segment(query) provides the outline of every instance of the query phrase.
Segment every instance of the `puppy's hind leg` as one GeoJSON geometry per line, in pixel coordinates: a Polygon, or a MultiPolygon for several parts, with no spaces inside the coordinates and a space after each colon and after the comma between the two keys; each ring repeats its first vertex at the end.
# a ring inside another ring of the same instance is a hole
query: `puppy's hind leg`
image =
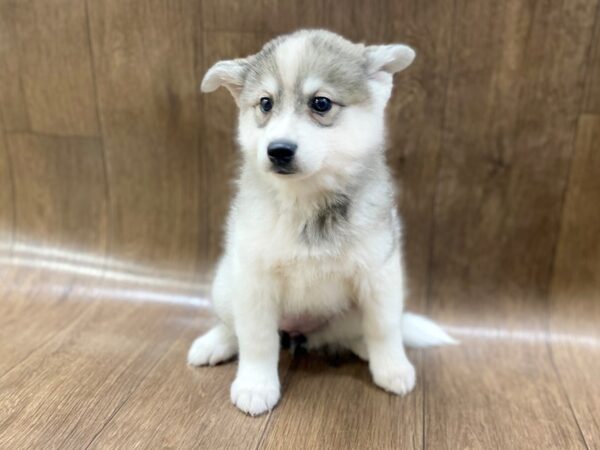
{"type": "Polygon", "coordinates": [[[400,263],[400,254],[387,260],[382,266],[363,274],[363,278],[359,282],[359,299],[363,320],[363,331],[369,362],[369,366],[375,384],[388,391],[400,395],[406,394],[415,386],[415,369],[406,356],[403,343],[402,316],[404,290],[403,275],[400,263]]]}
{"type": "Polygon", "coordinates": [[[228,328],[225,324],[219,323],[203,335],[197,338],[190,347],[187,358],[188,363],[194,366],[215,365],[228,360],[235,356],[238,350],[237,340],[234,334],[228,328]]]}
{"type": "Polygon", "coordinates": [[[346,344],[352,353],[364,361],[369,362],[368,351],[365,340],[361,337],[350,341],[346,344]]]}
{"type": "Polygon", "coordinates": [[[363,360],[368,361],[368,352],[362,334],[362,319],[357,307],[341,314],[330,321],[330,323],[323,329],[309,335],[307,345],[309,349],[315,349],[323,347],[328,347],[334,349],[344,349],[350,351],[363,360]]]}
{"type": "Polygon", "coordinates": [[[194,366],[211,365],[215,365],[225,361],[236,355],[238,351],[238,343],[233,328],[232,308],[231,299],[233,295],[232,284],[230,278],[230,266],[228,258],[224,258],[220,263],[217,272],[213,285],[212,294],[212,298],[214,307],[220,322],[206,333],[195,340],[189,350],[187,358],[189,364],[194,366]]]}

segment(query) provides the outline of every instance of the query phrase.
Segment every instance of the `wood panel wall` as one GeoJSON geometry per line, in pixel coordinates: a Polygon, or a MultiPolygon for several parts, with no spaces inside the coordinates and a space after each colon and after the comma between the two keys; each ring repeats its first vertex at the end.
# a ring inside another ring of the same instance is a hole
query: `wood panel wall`
{"type": "Polygon", "coordinates": [[[600,196],[598,154],[600,147],[600,21],[598,0],[528,1],[309,0],[305,1],[177,0],[173,1],[111,0],[0,0],[0,234],[4,251],[24,244],[89,252],[101,257],[135,262],[194,279],[209,273],[219,255],[223,224],[238,156],[234,143],[235,107],[225,91],[202,97],[197,90],[203,73],[216,60],[250,54],[275,35],[304,27],[325,27],[366,43],[405,42],[417,48],[418,58],[410,69],[397,77],[395,92],[388,111],[390,128],[389,160],[401,187],[400,205],[406,224],[406,243],[412,308],[448,309],[492,322],[507,308],[529,311],[548,307],[550,295],[589,296],[600,284],[600,196]],[[492,309],[482,298],[497,298],[492,309]]]}

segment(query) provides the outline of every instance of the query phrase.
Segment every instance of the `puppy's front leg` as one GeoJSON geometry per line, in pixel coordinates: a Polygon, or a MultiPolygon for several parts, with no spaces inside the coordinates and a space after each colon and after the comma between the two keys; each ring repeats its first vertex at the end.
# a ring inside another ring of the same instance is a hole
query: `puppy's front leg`
{"type": "Polygon", "coordinates": [[[415,385],[415,372],[414,368],[406,356],[402,338],[401,320],[403,305],[403,275],[400,263],[400,255],[395,255],[383,267],[366,274],[359,290],[359,299],[363,314],[363,331],[368,354],[370,371],[376,384],[386,390],[401,395],[408,393],[415,385]]]}
{"type": "Polygon", "coordinates": [[[280,385],[278,375],[279,341],[278,328],[278,311],[276,306],[273,285],[269,280],[256,277],[248,277],[246,282],[240,285],[233,303],[234,321],[239,347],[239,360],[236,378],[231,387],[231,400],[239,409],[253,416],[264,413],[272,409],[280,398],[280,385]]]}

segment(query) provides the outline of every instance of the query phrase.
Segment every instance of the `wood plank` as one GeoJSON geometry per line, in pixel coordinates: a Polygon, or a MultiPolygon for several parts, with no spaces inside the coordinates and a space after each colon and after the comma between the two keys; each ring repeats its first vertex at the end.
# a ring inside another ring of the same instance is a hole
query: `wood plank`
{"type": "Polygon", "coordinates": [[[16,33],[16,13],[18,1],[12,0],[1,0],[0,5],[0,108],[5,128],[9,130],[25,130],[30,129],[30,122],[21,77],[21,71],[16,33]]]}
{"type": "MultiPolygon", "coordinates": [[[[361,0],[345,0],[343,8],[340,8],[340,2],[335,0],[323,0],[322,22],[319,26],[341,34],[345,37],[356,42],[364,42],[372,44],[377,43],[385,43],[384,40],[389,35],[391,22],[393,21],[394,15],[388,15],[398,6],[387,0],[373,0],[368,2],[368,4],[361,0]]],[[[402,36],[395,35],[396,38],[402,36]]],[[[302,29],[306,26],[302,25],[302,29]]]]}
{"type": "MultiPolygon", "coordinates": [[[[309,354],[296,359],[292,366],[283,390],[282,402],[276,410],[260,448],[274,449],[283,448],[328,449],[367,448],[390,449],[394,448],[411,449],[423,449],[423,390],[418,387],[414,392],[405,397],[391,395],[373,385],[367,364],[354,358],[344,362],[340,367],[332,367],[322,358],[309,354]]],[[[409,356],[416,366],[418,379],[423,376],[421,358],[419,352],[410,352],[409,356]]]]}
{"type": "Polygon", "coordinates": [[[600,155],[598,151],[600,140],[600,116],[583,115],[579,121],[575,152],[563,213],[560,238],[557,251],[551,294],[551,306],[550,327],[556,337],[552,342],[552,350],[557,369],[571,403],[575,415],[589,448],[600,448],[600,387],[596,379],[600,369],[600,332],[598,326],[600,310],[600,212],[596,205],[600,204],[600,155]]]}
{"type": "Polygon", "coordinates": [[[476,336],[475,330],[471,330],[475,336],[463,336],[461,346],[436,350],[426,353],[425,362],[426,385],[425,448],[447,449],[464,448],[478,449],[503,448],[520,449],[573,449],[586,447],[572,416],[568,403],[557,380],[545,341],[548,337],[529,330],[524,334],[495,332],[503,325],[498,322],[497,329],[487,328],[487,334],[476,336]]]}
{"type": "Polygon", "coordinates": [[[290,2],[283,0],[262,0],[255,2],[249,2],[242,0],[221,1],[217,0],[203,0],[202,4],[203,10],[203,29],[207,31],[249,32],[275,34],[290,32],[300,28],[317,28],[322,27],[327,23],[323,15],[322,1],[310,0],[306,2],[290,2]]]}
{"type": "Polygon", "coordinates": [[[408,308],[424,310],[429,276],[429,262],[432,242],[431,237],[433,222],[433,204],[437,166],[441,149],[445,94],[452,41],[453,4],[445,1],[429,2],[424,7],[422,2],[409,2],[387,2],[389,8],[383,13],[390,23],[385,36],[381,41],[406,43],[414,47],[417,53],[416,60],[408,70],[396,76],[394,92],[387,109],[387,121],[389,129],[388,162],[398,182],[400,208],[405,225],[404,244],[409,291],[408,308]]]}
{"type": "Polygon", "coordinates": [[[16,213],[16,241],[27,245],[61,247],[65,250],[89,250],[103,254],[106,238],[106,202],[101,143],[95,138],[65,138],[41,136],[22,133],[12,133],[7,136],[14,168],[16,213]]]}
{"type": "MultiPolygon", "coordinates": [[[[3,8],[14,8],[15,36],[16,46],[12,46],[9,53],[18,52],[18,75],[20,80],[32,131],[62,135],[96,136],[98,132],[93,76],[91,63],[85,6],[84,2],[69,0],[60,0],[49,2],[26,1],[10,2],[3,8]]],[[[15,94],[21,91],[14,86],[15,94]]]]}
{"type": "Polygon", "coordinates": [[[102,164],[101,145],[97,139],[52,137],[23,133],[10,133],[7,137],[15,177],[16,231],[10,259],[1,261],[5,266],[0,294],[2,309],[0,316],[0,374],[4,374],[65,327],[84,310],[87,304],[65,304],[65,299],[79,273],[86,271],[100,278],[103,272],[106,226],[105,182],[102,164]],[[84,264],[79,257],[87,251],[89,261],[95,256],[95,264],[84,264]],[[48,274],[48,267],[53,269],[52,275],[48,274]]]}
{"type": "Polygon", "coordinates": [[[7,149],[7,141],[5,137],[4,131],[0,125],[0,258],[5,255],[9,254],[13,236],[14,220],[13,189],[12,171],[10,164],[9,155],[7,149]]]}
{"type": "Polygon", "coordinates": [[[208,31],[265,33],[270,34],[280,34],[292,32],[304,28],[326,28],[338,32],[351,39],[363,40],[377,38],[381,39],[384,35],[387,23],[386,8],[389,2],[382,0],[373,0],[366,9],[363,2],[359,0],[345,2],[343,12],[340,8],[340,3],[333,0],[310,1],[301,3],[278,0],[262,0],[258,2],[204,0],[203,5],[204,18],[203,23],[203,28],[208,31]]]}
{"type": "Polygon", "coordinates": [[[0,357],[0,378],[21,364],[47,344],[53,338],[68,329],[76,319],[90,307],[91,302],[70,302],[73,286],[77,276],[62,272],[25,268],[15,265],[3,267],[0,289],[0,357]]]}
{"type": "Polygon", "coordinates": [[[562,7],[512,2],[483,5],[459,1],[446,109],[443,151],[438,173],[435,210],[432,299],[440,303],[449,299],[460,299],[461,313],[474,316],[497,312],[480,298],[508,297],[515,300],[502,303],[509,311],[522,301],[533,302],[545,295],[548,287],[554,247],[557,239],[562,200],[572,153],[573,136],[582,93],[582,66],[585,62],[585,51],[590,40],[596,1],[583,0],[565,3],[562,7]]]}
{"type": "MultiPolygon", "coordinates": [[[[267,424],[271,419],[270,415],[253,418],[244,415],[231,404],[229,397],[229,389],[235,375],[236,363],[204,368],[192,368],[185,365],[186,353],[197,332],[187,327],[181,338],[176,341],[127,402],[115,415],[93,442],[90,448],[136,447],[141,446],[188,448],[256,448],[267,424]]],[[[290,356],[283,352],[280,364],[280,376],[284,378],[290,362],[290,356]]]]}
{"type": "Polygon", "coordinates": [[[4,396],[0,400],[0,447],[49,447],[74,448],[90,442],[136,389],[181,333],[181,324],[176,318],[190,313],[189,308],[160,305],[108,301],[98,303],[69,328],[0,379],[4,396]]]}
{"type": "MultiPolygon", "coordinates": [[[[597,379],[600,372],[600,337],[598,333],[587,335],[578,330],[576,333],[559,332],[563,327],[562,322],[559,326],[554,325],[555,337],[552,341],[552,351],[553,361],[572,410],[575,419],[588,449],[595,449],[600,447],[600,424],[599,420],[600,408],[600,390],[597,379]]],[[[559,322],[561,315],[575,308],[585,310],[585,315],[591,316],[597,308],[598,296],[594,302],[586,301],[574,306],[567,303],[562,303],[554,309],[553,323],[559,322]]],[[[579,317],[578,322],[586,322],[579,317]]],[[[599,315],[595,311],[596,319],[599,315]]]]}
{"type": "MultiPolygon", "coordinates": [[[[575,145],[575,153],[563,210],[560,238],[557,251],[552,288],[552,295],[555,302],[566,302],[572,299],[574,308],[580,300],[589,300],[592,308],[600,288],[600,210],[596,207],[600,200],[600,180],[598,176],[600,167],[600,154],[598,146],[600,142],[600,115],[582,115],[579,120],[577,137],[575,145]]],[[[592,319],[599,316],[592,314],[586,315],[584,310],[573,309],[573,313],[565,316],[565,325],[576,325],[579,332],[595,334],[598,330],[597,324],[587,323],[579,323],[577,319],[586,318],[592,319]]],[[[600,309],[596,308],[589,312],[600,313],[600,309]]],[[[568,331],[578,331],[572,328],[568,331]]]]}
{"type": "MultiPolygon", "coordinates": [[[[191,283],[173,274],[155,270],[151,267],[103,257],[89,252],[68,252],[60,248],[28,246],[17,243],[13,250],[13,258],[5,268],[0,287],[0,376],[12,370],[41,349],[48,342],[68,329],[97,302],[127,302],[168,305],[205,308],[210,304],[206,298],[210,286],[197,282],[191,283]]],[[[192,311],[186,322],[197,324],[198,312],[192,311]]]]}
{"type": "Polygon", "coordinates": [[[3,313],[0,317],[1,360],[0,374],[11,369],[33,351],[32,342],[37,341],[40,345],[67,325],[82,312],[81,305],[57,306],[62,304],[70,287],[81,272],[95,273],[98,278],[102,275],[106,240],[106,211],[105,184],[100,141],[92,138],[70,138],[43,136],[26,133],[9,133],[7,139],[14,172],[16,213],[15,218],[16,231],[12,252],[2,284],[3,313]],[[79,257],[87,251],[93,253],[87,256],[88,261],[95,254],[95,265],[85,264],[79,257]],[[55,272],[49,276],[47,268],[52,268],[55,272]]]}
{"type": "Polygon", "coordinates": [[[195,69],[197,24],[201,23],[199,5],[186,1],[169,2],[153,1],[124,2],[114,0],[102,2],[88,2],[93,49],[110,191],[111,239],[110,249],[113,254],[135,260],[148,261],[163,269],[181,270],[193,277],[198,265],[198,250],[205,247],[206,229],[202,206],[210,194],[203,189],[203,156],[200,151],[201,119],[197,103],[198,84],[195,69]]]}
{"type": "Polygon", "coordinates": [[[592,40],[590,44],[589,57],[586,68],[587,78],[585,88],[585,94],[583,104],[583,112],[600,114],[600,6],[596,13],[594,32],[592,40]]]}
{"type": "Polygon", "coordinates": [[[566,185],[576,118],[579,110],[585,52],[591,36],[596,1],[569,2],[559,6],[513,2],[484,4],[458,1],[457,6],[450,77],[444,124],[444,149],[438,170],[434,219],[434,244],[432,264],[431,314],[455,326],[455,331],[469,337],[461,347],[428,354],[425,364],[426,380],[425,425],[426,445],[438,448],[580,448],[585,446],[546,347],[547,296],[554,246],[557,240],[563,192],[566,185]]]}

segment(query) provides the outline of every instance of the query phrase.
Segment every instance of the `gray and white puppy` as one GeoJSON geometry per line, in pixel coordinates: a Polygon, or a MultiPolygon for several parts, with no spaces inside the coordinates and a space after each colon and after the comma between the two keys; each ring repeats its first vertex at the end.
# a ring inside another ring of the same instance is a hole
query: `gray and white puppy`
{"type": "Polygon", "coordinates": [[[281,396],[278,375],[279,329],[306,334],[310,348],[327,345],[348,349],[368,362],[375,384],[394,394],[407,394],[415,385],[415,371],[405,354],[404,345],[424,346],[451,343],[452,339],[431,321],[413,314],[402,314],[405,293],[401,238],[401,225],[394,199],[394,184],[385,163],[385,131],[384,110],[392,91],[392,76],[410,65],[416,53],[406,45],[363,46],[324,30],[303,30],[271,40],[260,52],[247,58],[217,62],[206,74],[200,88],[207,93],[223,86],[230,91],[239,107],[239,142],[243,157],[237,192],[230,211],[224,253],[214,281],[212,297],[220,323],[194,342],[187,357],[191,365],[213,365],[239,355],[238,373],[231,387],[231,400],[239,409],[254,416],[272,409],[281,396]]]}

